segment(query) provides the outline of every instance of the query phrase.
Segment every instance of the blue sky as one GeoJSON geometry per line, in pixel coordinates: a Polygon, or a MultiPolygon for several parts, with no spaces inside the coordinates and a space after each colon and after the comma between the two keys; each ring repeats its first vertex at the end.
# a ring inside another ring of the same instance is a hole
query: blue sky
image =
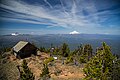
{"type": "Polygon", "coordinates": [[[0,34],[8,34],[12,33],[17,32],[24,34],[39,34],[37,35],[44,34],[67,34],[73,31],[76,31],[80,33],[93,34],[109,34],[120,35],[120,0],[1,0],[0,3],[0,34]]]}

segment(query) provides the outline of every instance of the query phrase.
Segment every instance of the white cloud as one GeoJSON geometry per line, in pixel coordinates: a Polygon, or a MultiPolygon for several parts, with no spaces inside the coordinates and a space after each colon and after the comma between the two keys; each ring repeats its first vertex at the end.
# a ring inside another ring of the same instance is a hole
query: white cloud
{"type": "Polygon", "coordinates": [[[43,1],[51,7],[49,8],[53,8],[51,4],[46,0],[43,1]]]}
{"type": "Polygon", "coordinates": [[[73,31],[68,34],[80,34],[80,33],[76,31],[73,31]]]}
{"type": "Polygon", "coordinates": [[[8,20],[18,22],[26,23],[37,24],[48,25],[48,27],[59,27],[79,29],[82,30],[90,32],[88,31],[91,31],[92,32],[96,30],[99,30],[102,25],[98,22],[102,22],[107,20],[108,18],[105,16],[99,16],[101,15],[110,13],[110,11],[98,12],[97,14],[97,10],[95,5],[94,2],[87,2],[83,0],[69,0],[71,1],[64,0],[60,0],[61,4],[54,6],[47,1],[49,0],[44,0],[45,3],[48,4],[50,8],[46,7],[43,5],[31,5],[20,0],[2,0],[6,2],[7,3],[0,3],[0,7],[1,7],[6,10],[8,10],[7,12],[11,14],[12,14],[9,19],[7,16],[7,15],[2,18],[0,16],[0,18],[4,20],[8,20]],[[83,12],[84,11],[85,11],[90,14],[86,16],[83,12]],[[57,10],[56,8],[57,6],[57,10]]]}
{"type": "MultiPolygon", "coordinates": [[[[50,24],[50,22],[52,26],[59,26],[67,28],[78,27],[76,28],[80,27],[84,27],[89,26],[89,27],[94,25],[95,26],[100,24],[92,23],[90,22],[95,20],[90,20],[92,18],[89,18],[89,19],[84,16],[82,15],[84,14],[77,14],[79,15],[75,14],[79,11],[82,11],[84,9],[86,9],[87,11],[88,4],[84,6],[86,6],[86,8],[80,8],[78,7],[82,7],[83,5],[81,6],[77,4],[74,0],[72,2],[71,0],[71,5],[67,4],[67,5],[63,5],[63,2],[60,0],[61,2],[61,7],[62,7],[64,8],[54,9],[54,7],[46,0],[44,0],[46,3],[47,4],[52,8],[50,9],[46,8],[48,7],[44,7],[41,5],[31,5],[27,3],[20,1],[15,0],[11,0],[9,1],[5,4],[0,4],[2,8],[10,10],[14,12],[18,12],[16,13],[14,13],[14,17],[19,18],[22,20],[17,19],[18,21],[22,21],[28,23],[28,22],[34,24],[38,24],[45,23],[45,25],[50,24]],[[70,12],[66,12],[65,10],[67,6],[71,6],[71,8],[70,12]],[[35,20],[38,22],[32,21],[30,19],[35,20]],[[78,8],[80,9],[78,11],[78,8]],[[23,19],[28,19],[26,20],[23,19]],[[52,22],[54,23],[51,23],[52,22]]],[[[91,13],[91,9],[94,12],[93,10],[94,10],[96,9],[92,9],[92,8],[96,8],[93,6],[90,10],[89,8],[89,12],[91,13]]],[[[64,1],[64,4],[68,2],[66,2],[64,1]]],[[[16,20],[16,19],[14,20],[15,22],[16,20]]],[[[78,12],[81,13],[83,12],[78,12]]],[[[96,17],[95,19],[96,22],[96,17]]],[[[87,3],[83,3],[85,4],[87,3]]]]}

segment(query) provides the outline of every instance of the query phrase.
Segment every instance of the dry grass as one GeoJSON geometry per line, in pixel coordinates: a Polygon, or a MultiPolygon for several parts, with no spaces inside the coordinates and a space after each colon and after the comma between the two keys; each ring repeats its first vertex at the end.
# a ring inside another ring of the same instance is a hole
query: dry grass
{"type": "Polygon", "coordinates": [[[0,80],[17,80],[19,76],[19,70],[18,72],[16,65],[18,65],[14,62],[8,62],[4,64],[0,64],[0,80]]]}
{"type": "MultiPolygon", "coordinates": [[[[49,64],[48,68],[49,66],[50,75],[51,73],[51,78],[54,80],[81,80],[83,77],[84,79],[84,77],[83,73],[84,75],[82,68],[79,67],[74,65],[65,65],[67,64],[62,65],[62,61],[60,60],[56,60],[50,64],[53,64],[50,66],[49,64]],[[60,72],[59,75],[55,75],[55,73],[57,70],[61,70],[61,74],[60,72]]],[[[8,59],[9,59],[9,63],[2,64],[0,67],[0,73],[5,72],[2,74],[0,74],[0,80],[17,80],[19,76],[19,73],[16,67],[17,65],[21,65],[23,60],[24,59],[15,59],[14,55],[10,55],[8,59]]],[[[28,66],[31,70],[35,76],[35,80],[38,80],[41,73],[42,68],[43,70],[43,66],[42,64],[44,60],[45,59],[49,57],[49,55],[45,53],[40,53],[41,55],[36,56],[32,56],[28,58],[25,58],[28,63],[28,66]]]]}
{"type": "Polygon", "coordinates": [[[50,72],[56,71],[57,69],[62,70],[61,74],[58,76],[52,75],[52,79],[53,78],[56,80],[69,80],[67,79],[72,80],[78,80],[85,77],[84,76],[83,73],[84,75],[82,68],[81,68],[77,66],[71,66],[64,64],[65,65],[60,64],[63,62],[57,63],[59,62],[55,62],[55,66],[53,67],[48,68],[50,69],[50,72]],[[53,69],[52,70],[52,68],[53,68],[53,69]]]}

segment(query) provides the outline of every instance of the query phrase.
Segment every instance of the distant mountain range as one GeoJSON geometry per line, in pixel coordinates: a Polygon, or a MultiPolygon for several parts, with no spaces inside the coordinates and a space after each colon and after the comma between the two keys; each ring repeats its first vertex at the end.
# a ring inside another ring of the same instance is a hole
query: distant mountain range
{"type": "Polygon", "coordinates": [[[102,42],[106,42],[111,48],[112,46],[112,52],[115,54],[120,54],[120,35],[111,35],[95,34],[55,34],[39,35],[33,35],[27,34],[23,34],[21,35],[14,36],[10,35],[1,35],[0,38],[0,48],[5,47],[13,47],[18,41],[23,40],[28,41],[35,44],[38,47],[43,46],[47,48],[49,48],[51,45],[52,44],[55,46],[59,46],[63,44],[61,43],[65,43],[64,42],[69,44],[70,49],[72,50],[76,48],[81,44],[90,44],[94,47],[93,48],[95,52],[96,47],[100,47],[102,42]]]}

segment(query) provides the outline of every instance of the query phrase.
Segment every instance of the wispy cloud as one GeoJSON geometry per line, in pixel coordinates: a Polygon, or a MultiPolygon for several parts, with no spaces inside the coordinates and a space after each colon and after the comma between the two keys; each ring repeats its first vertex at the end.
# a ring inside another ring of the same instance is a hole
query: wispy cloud
{"type": "Polygon", "coordinates": [[[109,19],[107,16],[103,16],[106,14],[112,14],[110,10],[107,11],[97,12],[98,10],[94,2],[86,2],[83,0],[70,0],[69,2],[66,0],[60,0],[60,4],[59,4],[55,6],[49,3],[48,0],[44,0],[44,2],[48,5],[47,7],[43,5],[37,5],[33,4],[33,5],[27,3],[19,0],[2,0],[2,3],[0,3],[0,7],[5,11],[12,15],[9,15],[5,14],[4,17],[2,15],[1,18],[3,20],[8,20],[18,22],[28,23],[35,24],[39,24],[51,26],[55,27],[59,26],[57,27],[71,28],[80,29],[84,27],[85,28],[93,29],[94,28],[96,29],[102,26],[101,22],[103,22],[109,19]],[[57,9],[55,8],[56,6],[57,8],[57,9]]]}
{"type": "Polygon", "coordinates": [[[51,7],[49,8],[53,8],[51,4],[46,0],[44,0],[46,4],[47,4],[51,7]]]}

